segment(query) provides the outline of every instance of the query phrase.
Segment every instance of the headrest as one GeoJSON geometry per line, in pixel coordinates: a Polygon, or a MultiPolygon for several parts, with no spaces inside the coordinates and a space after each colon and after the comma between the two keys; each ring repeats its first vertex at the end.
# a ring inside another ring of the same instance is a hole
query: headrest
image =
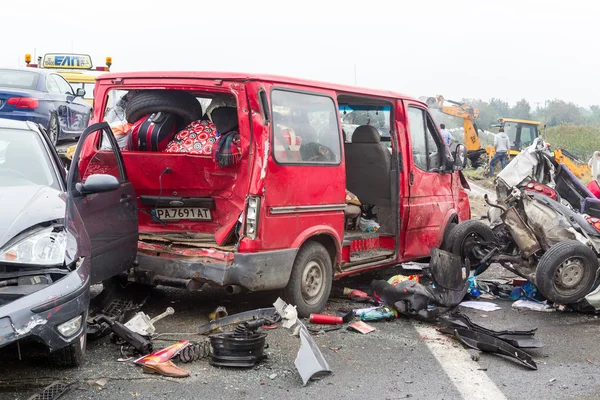
{"type": "Polygon", "coordinates": [[[353,133],[351,139],[352,143],[380,143],[380,134],[374,126],[370,125],[362,125],[358,127],[353,133]]]}
{"type": "Polygon", "coordinates": [[[212,111],[211,118],[212,116],[212,121],[215,126],[220,134],[222,135],[234,130],[238,130],[238,121],[237,108],[231,107],[218,107],[212,111]]]}

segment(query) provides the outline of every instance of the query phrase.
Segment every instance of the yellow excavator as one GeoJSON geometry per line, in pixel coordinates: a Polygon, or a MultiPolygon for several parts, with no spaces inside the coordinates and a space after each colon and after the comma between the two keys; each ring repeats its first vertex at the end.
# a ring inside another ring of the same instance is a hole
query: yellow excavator
{"type": "MultiPolygon", "coordinates": [[[[485,152],[488,164],[495,153],[494,145],[482,148],[475,121],[479,116],[479,110],[465,103],[446,99],[440,95],[433,97],[420,97],[429,107],[445,114],[463,119],[464,136],[463,141],[467,149],[467,154],[472,166],[477,167],[482,165],[482,156],[485,152]]],[[[521,149],[530,145],[540,135],[539,128],[541,123],[537,121],[509,118],[499,118],[498,123],[492,127],[502,127],[511,141],[511,148],[508,154],[509,159],[519,154],[521,149]]],[[[592,179],[591,167],[586,163],[565,149],[559,148],[553,150],[553,154],[557,163],[566,165],[579,179],[584,181],[592,179]]]]}
{"type": "Polygon", "coordinates": [[[479,117],[479,110],[465,103],[446,99],[440,95],[433,97],[421,97],[420,99],[427,104],[429,108],[437,110],[445,114],[463,119],[463,125],[464,133],[463,142],[467,149],[467,155],[472,166],[476,167],[481,164],[481,157],[488,149],[482,148],[478,133],[477,127],[474,121],[479,117]],[[445,102],[453,105],[444,105],[445,102]]]}

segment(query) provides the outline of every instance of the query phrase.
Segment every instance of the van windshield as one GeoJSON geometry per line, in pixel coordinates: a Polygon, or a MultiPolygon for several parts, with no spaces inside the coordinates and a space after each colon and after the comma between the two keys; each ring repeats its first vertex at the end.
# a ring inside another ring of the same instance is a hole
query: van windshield
{"type": "Polygon", "coordinates": [[[354,105],[350,106],[344,105],[339,107],[339,111],[341,116],[343,129],[346,137],[346,141],[351,141],[352,134],[357,127],[363,125],[372,125],[377,129],[381,136],[381,141],[390,141],[390,106],[368,106],[354,105]]]}

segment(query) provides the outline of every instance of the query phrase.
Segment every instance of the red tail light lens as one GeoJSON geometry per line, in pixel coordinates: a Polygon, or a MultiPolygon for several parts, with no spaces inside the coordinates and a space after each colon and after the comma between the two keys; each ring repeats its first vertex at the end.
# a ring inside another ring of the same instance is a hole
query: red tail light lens
{"type": "Polygon", "coordinates": [[[33,109],[37,108],[39,103],[38,99],[34,98],[22,97],[12,97],[7,100],[7,104],[16,106],[17,108],[28,109],[33,109]]]}
{"type": "Polygon", "coordinates": [[[598,231],[600,232],[600,219],[593,217],[586,217],[587,221],[598,231]]]}
{"type": "Polygon", "coordinates": [[[526,189],[529,190],[544,194],[545,195],[553,199],[557,201],[558,197],[555,191],[549,187],[539,183],[535,182],[530,182],[526,185],[526,189]]]}

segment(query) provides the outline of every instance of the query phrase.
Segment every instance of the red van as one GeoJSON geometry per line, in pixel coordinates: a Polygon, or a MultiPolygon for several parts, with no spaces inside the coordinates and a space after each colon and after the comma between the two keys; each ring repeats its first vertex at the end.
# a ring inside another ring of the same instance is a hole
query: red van
{"type": "MultiPolygon", "coordinates": [[[[274,76],[207,72],[139,72],[104,74],[97,79],[93,123],[80,140],[71,165],[75,193],[89,175],[102,173],[115,176],[122,184],[118,203],[104,205],[108,208],[137,208],[138,230],[121,229],[118,219],[108,216],[94,244],[92,231],[92,251],[108,246],[137,249],[137,258],[128,276],[152,284],[198,289],[205,283],[226,288],[229,292],[283,289],[283,296],[303,316],[322,310],[329,295],[333,279],[428,257],[431,248],[441,246],[445,234],[457,223],[471,218],[463,170],[466,160],[464,146],[459,145],[453,153],[445,145],[425,103],[398,93],[274,76]]],[[[104,264],[119,264],[105,252],[104,264]]]]}

